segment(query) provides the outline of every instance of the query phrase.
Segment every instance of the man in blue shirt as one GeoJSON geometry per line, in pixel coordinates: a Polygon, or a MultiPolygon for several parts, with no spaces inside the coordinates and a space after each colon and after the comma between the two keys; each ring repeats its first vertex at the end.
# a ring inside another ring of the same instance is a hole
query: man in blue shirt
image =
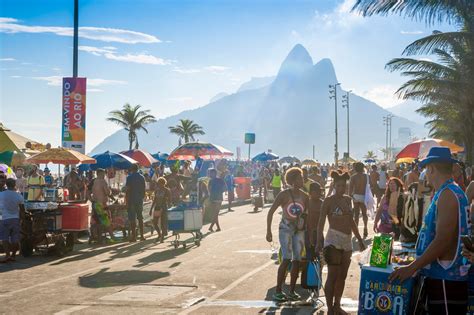
{"type": "Polygon", "coordinates": [[[126,182],[126,192],[125,199],[127,206],[129,222],[130,222],[131,235],[130,242],[136,242],[136,221],[138,218],[140,232],[141,236],[140,240],[145,240],[144,236],[143,217],[143,203],[145,195],[145,178],[138,171],[138,166],[135,164],[130,167],[130,173],[127,177],[126,182]]]}
{"type": "Polygon", "coordinates": [[[212,233],[214,225],[218,226],[217,227],[217,232],[221,231],[218,219],[220,208],[222,204],[223,198],[223,194],[226,189],[226,185],[223,179],[217,177],[217,169],[209,169],[209,175],[210,179],[208,185],[208,189],[210,204],[210,211],[212,220],[209,229],[212,233]]]}
{"type": "Polygon", "coordinates": [[[18,251],[20,238],[20,212],[24,213],[24,201],[22,196],[16,191],[15,180],[10,178],[6,180],[7,190],[0,192],[0,220],[0,239],[3,243],[5,254],[4,260],[0,261],[2,263],[13,261],[15,261],[16,252],[18,251]]]}
{"type": "Polygon", "coordinates": [[[470,227],[468,221],[468,204],[466,196],[462,190],[453,180],[453,164],[458,162],[452,158],[449,148],[443,147],[433,147],[426,158],[420,162],[420,167],[426,167],[426,179],[435,188],[435,194],[425,216],[418,238],[416,248],[417,259],[409,265],[395,270],[390,277],[390,281],[397,280],[403,281],[411,277],[418,271],[424,278],[427,298],[428,314],[466,314],[468,299],[468,273],[470,266],[468,262],[461,254],[461,235],[470,235],[470,227]]]}

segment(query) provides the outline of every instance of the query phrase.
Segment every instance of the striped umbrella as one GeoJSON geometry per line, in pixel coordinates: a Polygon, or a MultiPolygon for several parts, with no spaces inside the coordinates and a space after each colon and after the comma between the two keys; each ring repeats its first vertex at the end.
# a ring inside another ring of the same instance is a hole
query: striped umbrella
{"type": "Polygon", "coordinates": [[[62,148],[51,148],[51,149],[41,152],[30,157],[24,161],[28,163],[45,164],[51,163],[56,164],[68,165],[85,164],[95,164],[96,160],[95,159],[76,151],[68,149],[62,148]]]}
{"type": "Polygon", "coordinates": [[[197,157],[206,160],[220,159],[226,157],[232,156],[234,154],[232,152],[218,145],[213,144],[209,143],[195,142],[191,142],[182,145],[169,154],[168,160],[193,160],[197,157]]]}
{"type": "Polygon", "coordinates": [[[452,153],[456,153],[463,152],[464,148],[455,144],[445,140],[439,139],[430,138],[430,139],[417,140],[409,144],[398,153],[396,157],[397,159],[397,163],[410,163],[417,159],[421,159],[425,158],[429,151],[433,147],[449,147],[452,153]]]}
{"type": "Polygon", "coordinates": [[[135,150],[131,150],[122,152],[120,153],[126,156],[127,156],[136,161],[142,166],[146,167],[150,167],[153,164],[158,162],[151,154],[145,151],[138,149],[133,149],[135,150]]]}

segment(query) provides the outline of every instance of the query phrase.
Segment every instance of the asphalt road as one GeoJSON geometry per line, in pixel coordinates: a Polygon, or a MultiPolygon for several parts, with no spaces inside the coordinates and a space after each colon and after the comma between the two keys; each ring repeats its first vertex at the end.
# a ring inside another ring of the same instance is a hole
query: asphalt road
{"type": "MultiPolygon", "coordinates": [[[[199,247],[173,248],[170,237],[162,244],[154,244],[154,237],[147,233],[147,241],[136,243],[120,242],[113,245],[101,246],[78,245],[74,252],[62,258],[35,255],[29,258],[19,257],[15,263],[0,266],[0,314],[7,314],[155,314],[310,314],[316,312],[311,305],[276,306],[271,300],[275,285],[277,266],[275,262],[276,256],[271,245],[265,241],[265,223],[268,207],[258,213],[254,213],[251,205],[236,207],[234,212],[222,212],[220,219],[223,231],[206,234],[199,247]]],[[[354,253],[345,289],[343,307],[352,313],[356,313],[360,272],[357,262],[359,254],[354,253]]],[[[276,237],[279,215],[275,214],[273,229],[276,237]]],[[[181,239],[188,238],[191,234],[182,234],[181,239]]],[[[323,307],[315,313],[325,313],[323,307]]],[[[308,296],[308,292],[300,291],[304,296],[308,296]]],[[[209,227],[203,226],[203,233],[209,227]]]]}

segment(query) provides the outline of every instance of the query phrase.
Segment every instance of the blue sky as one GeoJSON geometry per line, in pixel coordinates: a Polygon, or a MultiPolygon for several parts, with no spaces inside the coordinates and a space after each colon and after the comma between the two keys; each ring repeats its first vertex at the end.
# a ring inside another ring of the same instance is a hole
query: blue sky
{"type": "MultiPolygon", "coordinates": [[[[435,29],[445,31],[453,28],[448,25],[429,26],[397,16],[364,18],[349,11],[355,0],[199,0],[164,1],[156,0],[80,0],[80,32],[79,75],[88,77],[87,114],[87,152],[118,128],[104,120],[108,112],[119,108],[125,103],[140,104],[159,118],[204,105],[215,95],[221,92],[232,93],[252,77],[275,75],[281,63],[293,46],[298,43],[304,44],[316,63],[321,58],[332,58],[338,78],[344,89],[349,89],[387,108],[401,102],[393,97],[393,93],[403,80],[398,73],[390,73],[383,69],[387,61],[394,57],[398,57],[407,44],[435,29]]],[[[72,76],[72,50],[73,0],[1,0],[0,5],[0,121],[16,131],[41,142],[60,143],[61,113],[61,76],[72,76]]]]}

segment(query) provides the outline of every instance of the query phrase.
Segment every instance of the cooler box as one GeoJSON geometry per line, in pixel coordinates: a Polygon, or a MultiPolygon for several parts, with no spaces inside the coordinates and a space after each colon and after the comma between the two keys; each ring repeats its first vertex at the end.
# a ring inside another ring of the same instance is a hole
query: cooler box
{"type": "Polygon", "coordinates": [[[168,230],[175,231],[180,231],[184,230],[184,211],[169,211],[168,214],[168,230]]]}
{"type": "Polygon", "coordinates": [[[184,221],[184,213],[185,209],[184,205],[178,205],[180,206],[173,207],[169,209],[168,210],[167,214],[168,222],[168,230],[175,231],[183,231],[185,226],[184,221]]]}
{"type": "MultiPolygon", "coordinates": [[[[203,216],[201,210],[199,209],[186,209],[188,210],[184,210],[184,230],[187,231],[199,231],[202,227],[203,220],[203,216]]],[[[168,219],[169,221],[169,216],[168,219]]]]}
{"type": "Polygon", "coordinates": [[[359,308],[358,315],[377,314],[398,315],[411,314],[410,310],[414,283],[414,278],[407,280],[401,284],[397,281],[389,284],[388,279],[393,270],[393,263],[386,268],[371,267],[367,265],[361,266],[361,274],[359,296],[359,308]]]}
{"type": "Polygon", "coordinates": [[[62,212],[58,210],[51,210],[53,211],[48,211],[44,212],[45,217],[46,215],[47,228],[48,232],[57,232],[62,230],[62,212]]]}
{"type": "Polygon", "coordinates": [[[82,203],[71,203],[69,204],[61,204],[59,207],[62,213],[62,231],[83,231],[88,229],[89,220],[89,205],[82,203]]]}
{"type": "Polygon", "coordinates": [[[236,177],[234,178],[234,182],[236,185],[236,191],[237,197],[238,199],[247,200],[251,198],[251,178],[249,177],[236,177]]]}

